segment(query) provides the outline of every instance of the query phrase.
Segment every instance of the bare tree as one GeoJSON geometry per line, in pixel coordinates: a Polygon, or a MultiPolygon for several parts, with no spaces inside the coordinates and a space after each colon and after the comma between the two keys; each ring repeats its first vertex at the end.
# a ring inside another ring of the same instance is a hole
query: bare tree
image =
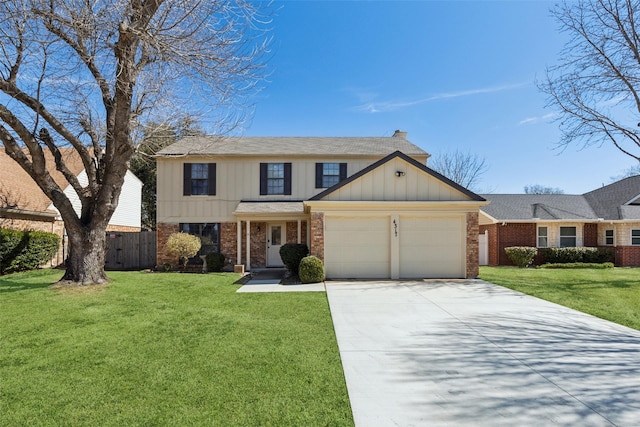
{"type": "Polygon", "coordinates": [[[531,184],[533,185],[528,185],[524,187],[525,194],[564,194],[564,190],[556,187],[552,187],[546,186],[539,184],[531,184]]]}
{"type": "Polygon", "coordinates": [[[189,101],[188,106],[221,105],[231,107],[251,94],[260,80],[262,65],[259,60],[265,49],[265,24],[261,4],[242,0],[0,0],[0,140],[7,154],[25,170],[51,200],[63,219],[69,239],[69,249],[65,274],[61,280],[77,284],[104,284],[105,230],[117,205],[129,161],[135,149],[133,134],[141,122],[155,114],[163,115],[163,107],[174,109],[183,107],[181,101],[189,101]],[[45,155],[49,150],[55,160],[55,168],[62,173],[81,203],[81,211],[76,213],[70,200],[48,172],[45,155]],[[73,148],[81,158],[88,180],[84,184],[66,165],[60,149],[65,146],[73,148]]]}
{"type": "Polygon", "coordinates": [[[547,94],[549,105],[556,107],[559,113],[558,118],[562,135],[559,145],[564,146],[571,143],[578,143],[586,146],[594,144],[599,145],[611,143],[619,150],[640,162],[640,135],[637,130],[640,125],[640,35],[637,30],[640,19],[640,2],[628,0],[589,0],[563,3],[553,10],[553,14],[559,23],[561,30],[569,35],[569,40],[560,55],[561,59],[559,64],[548,69],[545,80],[539,84],[541,90],[547,94]]]}
{"type": "Polygon", "coordinates": [[[488,170],[485,160],[475,154],[456,150],[455,151],[447,152],[434,155],[429,161],[429,167],[460,185],[466,188],[478,191],[477,187],[482,175],[488,170]]]}

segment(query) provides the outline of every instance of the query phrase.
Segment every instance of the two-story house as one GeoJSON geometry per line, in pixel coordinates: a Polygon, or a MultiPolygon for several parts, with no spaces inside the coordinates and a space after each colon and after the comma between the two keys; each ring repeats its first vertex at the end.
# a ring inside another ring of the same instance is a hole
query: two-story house
{"type": "Polygon", "coordinates": [[[230,264],[244,265],[246,269],[283,265],[278,252],[283,243],[307,243],[312,254],[324,260],[327,278],[453,278],[475,277],[478,273],[478,209],[486,203],[484,199],[428,168],[426,164],[429,154],[406,139],[406,133],[398,131],[391,137],[188,137],[160,151],[157,156],[158,205],[157,209],[158,263],[177,263],[176,259],[166,254],[165,243],[170,234],[181,231],[201,236],[203,243],[202,253],[222,252],[230,264]]]}

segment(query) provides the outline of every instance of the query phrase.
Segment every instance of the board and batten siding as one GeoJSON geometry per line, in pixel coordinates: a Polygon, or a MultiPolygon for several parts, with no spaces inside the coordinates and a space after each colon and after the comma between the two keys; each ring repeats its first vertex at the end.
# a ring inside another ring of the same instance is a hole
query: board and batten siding
{"type": "MultiPolygon", "coordinates": [[[[117,207],[109,222],[109,225],[114,225],[141,228],[142,182],[132,172],[127,171],[122,188],[117,207]]],[[[78,196],[72,186],[68,185],[64,190],[65,195],[69,198],[74,208],[75,212],[79,215],[81,211],[81,204],[78,196]]],[[[82,186],[88,185],[87,173],[83,170],[78,176],[78,180],[82,186]]],[[[51,204],[48,209],[57,211],[57,209],[51,204]]]]}
{"type": "Polygon", "coordinates": [[[363,200],[378,201],[464,201],[469,200],[467,196],[454,188],[446,185],[441,181],[401,159],[397,158],[384,164],[354,181],[326,196],[323,200],[340,201],[363,200]],[[398,171],[404,175],[397,176],[398,171]]]}
{"type": "Polygon", "coordinates": [[[316,176],[316,163],[347,163],[347,177],[363,169],[379,159],[379,157],[361,158],[335,157],[302,158],[288,157],[284,158],[254,157],[223,158],[212,156],[191,156],[178,158],[157,158],[157,188],[158,194],[157,221],[167,223],[190,222],[232,222],[236,220],[233,212],[241,200],[259,200],[263,201],[276,200],[305,200],[324,190],[315,188],[316,176]],[[217,187],[215,196],[183,196],[183,163],[216,163],[217,187]],[[285,163],[292,162],[292,195],[260,195],[260,163],[285,163]]]}

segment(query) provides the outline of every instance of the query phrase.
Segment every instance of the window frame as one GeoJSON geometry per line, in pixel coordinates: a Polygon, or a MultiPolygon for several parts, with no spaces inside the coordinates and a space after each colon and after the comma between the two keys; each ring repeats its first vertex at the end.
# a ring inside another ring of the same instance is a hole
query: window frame
{"type": "Polygon", "coordinates": [[[575,226],[560,226],[559,229],[559,247],[577,247],[578,240],[577,239],[577,227],[575,226]],[[571,235],[563,235],[563,229],[567,230],[569,229],[573,229],[574,233],[571,235]],[[563,239],[573,239],[573,244],[571,245],[563,244],[563,239]]]}
{"type": "Polygon", "coordinates": [[[604,244],[608,246],[614,246],[615,244],[615,234],[614,229],[605,229],[605,239],[604,244]],[[609,237],[609,233],[611,234],[609,237]]]}
{"type": "Polygon", "coordinates": [[[183,196],[207,196],[216,195],[216,163],[203,163],[199,162],[195,163],[188,162],[183,164],[183,196]],[[200,171],[206,171],[207,178],[198,177],[194,177],[194,169],[196,169],[200,167],[200,171]],[[194,188],[200,188],[200,191],[194,193],[194,188]],[[199,181],[199,185],[194,185],[194,181],[199,181]]]}
{"type": "Polygon", "coordinates": [[[269,163],[260,163],[260,195],[292,195],[292,182],[291,178],[292,174],[292,164],[284,162],[273,162],[269,163]],[[270,169],[269,165],[283,165],[283,178],[268,177],[270,169]],[[283,179],[282,191],[276,192],[272,190],[273,186],[269,187],[269,180],[279,179],[283,179]]]}
{"type": "Polygon", "coordinates": [[[316,164],[315,188],[329,188],[343,180],[347,178],[347,163],[329,162],[324,162],[316,164]],[[337,174],[327,174],[325,167],[329,165],[337,165],[337,174]],[[327,182],[326,179],[330,177],[336,179],[332,177],[337,177],[336,181],[332,183],[327,182]]]}
{"type": "Polygon", "coordinates": [[[640,246],[640,229],[631,229],[630,232],[630,242],[632,246],[640,246]],[[636,243],[634,243],[634,239],[636,239],[636,243]],[[636,232],[635,235],[634,237],[634,232],[636,232]]]}
{"type": "Polygon", "coordinates": [[[549,247],[549,227],[547,226],[538,226],[537,229],[537,234],[536,241],[537,247],[541,248],[545,248],[549,247]],[[543,246],[540,242],[541,237],[545,239],[545,243],[543,246]],[[543,228],[545,231],[544,236],[540,233],[543,228]]]}
{"type": "Polygon", "coordinates": [[[220,253],[220,223],[179,223],[179,231],[192,235],[196,235],[201,239],[202,245],[200,249],[196,255],[189,259],[199,262],[199,257],[211,253],[220,253]],[[211,227],[212,233],[205,236],[204,231],[207,227],[211,227]],[[209,240],[209,242],[205,241],[205,238],[209,240]],[[216,236],[213,236],[214,232],[216,236]],[[210,247],[213,250],[209,250],[210,247]]]}

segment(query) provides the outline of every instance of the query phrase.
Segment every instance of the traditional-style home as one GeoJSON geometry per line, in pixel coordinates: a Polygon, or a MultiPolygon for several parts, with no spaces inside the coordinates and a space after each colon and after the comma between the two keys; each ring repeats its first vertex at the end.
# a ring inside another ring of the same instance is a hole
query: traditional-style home
{"type": "MultiPolygon", "coordinates": [[[[32,230],[52,232],[60,237],[60,249],[52,261],[52,265],[57,265],[64,261],[66,254],[66,234],[64,230],[64,224],[56,208],[27,173],[12,159],[2,150],[0,154],[0,227],[22,230],[32,230]]],[[[132,172],[127,172],[117,208],[110,221],[107,231],[141,231],[141,195],[142,183],[132,172]]],[[[50,153],[45,151],[47,166],[52,177],[64,190],[78,212],[80,211],[80,202],[72,187],[67,183],[63,175],[55,169],[55,164],[50,153]]],[[[61,149],[62,155],[65,160],[65,164],[78,178],[81,183],[85,184],[87,179],[80,157],[74,149],[61,149]]]]}
{"type": "Polygon", "coordinates": [[[482,207],[480,216],[481,256],[484,260],[483,264],[494,265],[511,265],[503,249],[510,246],[553,247],[612,247],[615,251],[615,263],[619,266],[640,266],[640,176],[632,176],[581,195],[547,194],[488,194],[483,196],[491,203],[482,207]]]}
{"type": "Polygon", "coordinates": [[[259,267],[283,266],[278,251],[284,243],[307,243],[312,254],[324,260],[327,278],[454,278],[475,277],[478,273],[478,212],[486,200],[426,167],[429,154],[406,139],[406,133],[398,131],[391,137],[188,137],[160,151],[157,156],[158,205],[157,209],[158,263],[177,263],[176,259],[166,253],[165,244],[170,234],[181,231],[200,236],[203,242],[201,253],[220,252],[226,256],[229,264],[242,265],[248,270],[259,267]]]}

